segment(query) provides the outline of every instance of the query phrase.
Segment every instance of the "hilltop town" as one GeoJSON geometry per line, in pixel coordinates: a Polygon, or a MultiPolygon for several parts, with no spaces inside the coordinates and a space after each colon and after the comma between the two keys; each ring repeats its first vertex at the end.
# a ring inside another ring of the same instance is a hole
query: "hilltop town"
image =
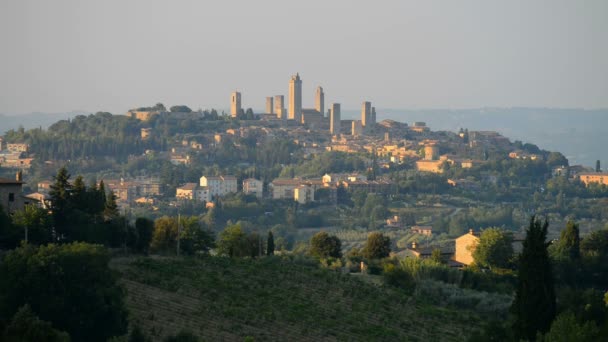
{"type": "MultiPolygon", "coordinates": [[[[251,195],[259,200],[285,200],[302,205],[297,211],[316,212],[323,218],[312,227],[411,228],[420,222],[429,227],[435,226],[433,234],[446,233],[452,237],[476,227],[463,226],[452,229],[441,211],[457,217],[462,207],[494,205],[503,208],[517,199],[533,203],[523,209],[520,205],[509,208],[511,219],[494,222],[517,231],[526,221],[517,221],[552,194],[563,199],[572,184],[600,186],[608,184],[608,174],[602,173],[599,165],[594,169],[568,164],[568,160],[558,152],[543,151],[535,145],[511,141],[497,131],[472,131],[459,127],[452,131],[433,131],[423,122],[406,123],[383,119],[369,100],[362,103],[360,119],[341,119],[341,103],[331,103],[326,108],[324,88],[318,86],[314,95],[314,108],[303,108],[302,79],[298,73],[290,78],[287,104],[284,95],[267,96],[265,112],[257,113],[243,107],[243,95],[234,91],[230,96],[230,114],[219,113],[215,110],[193,110],[183,105],[166,108],[161,104],[133,109],[122,115],[99,113],[58,122],[47,130],[10,131],[0,138],[0,167],[7,187],[17,170],[22,175],[23,189],[13,192],[14,201],[3,199],[3,206],[11,212],[21,209],[26,202],[48,207],[50,186],[56,169],[64,165],[98,185],[101,180],[114,195],[121,212],[135,212],[153,217],[182,210],[192,214],[202,214],[223,198],[237,194],[251,195]],[[352,222],[348,218],[340,219],[331,213],[350,201],[350,196],[357,193],[374,194],[384,197],[387,210],[371,222],[352,222]],[[481,195],[494,193],[492,200],[478,203],[481,195]]],[[[419,238],[432,236],[430,229],[419,238]]],[[[597,225],[590,216],[591,229],[597,225]]],[[[408,237],[408,243],[418,238],[408,237]]]]}
{"type": "MultiPolygon", "coordinates": [[[[315,301],[322,301],[317,295],[331,290],[343,291],[333,309],[352,313],[331,317],[328,330],[339,339],[389,337],[460,340],[463,336],[495,334],[481,316],[504,317],[512,304],[518,256],[525,248],[526,230],[541,229],[536,217],[543,216],[551,225],[545,227],[560,286],[570,286],[568,243],[582,240],[579,253],[586,257],[578,273],[592,295],[575,305],[595,305],[603,293],[595,289],[604,286],[602,240],[608,226],[608,176],[598,161],[595,168],[571,164],[559,151],[547,151],[527,142],[513,141],[496,131],[477,131],[455,126],[453,131],[434,131],[423,122],[401,122],[385,119],[370,101],[362,101],[360,119],[342,119],[340,103],[325,104],[325,90],[318,86],[314,95],[314,108],[303,108],[301,76],[290,77],[287,108],[284,94],[267,97],[263,114],[244,107],[244,96],[239,92],[230,93],[230,113],[191,109],[187,105],[139,107],[122,114],[98,113],[56,122],[47,129],[10,130],[0,140],[0,251],[16,248],[22,242],[42,245],[56,243],[68,253],[108,253],[93,245],[79,246],[78,241],[106,246],[114,254],[111,264],[127,291],[130,333],[141,327],[156,340],[180,333],[185,326],[212,340],[241,338],[245,333],[261,339],[326,338],[325,331],[300,320],[298,301],[310,300],[304,293],[310,290],[315,301]],[[264,277],[282,278],[286,282],[269,285],[287,305],[279,310],[272,302],[257,303],[268,316],[250,316],[258,307],[237,308],[231,299],[251,291],[249,280],[264,284],[264,277]],[[453,311],[440,333],[423,327],[442,318],[436,307],[453,311]],[[359,330],[353,320],[371,309],[377,315],[364,318],[365,326],[379,330],[359,330]],[[487,328],[467,330],[468,323],[453,318],[462,314],[487,328]],[[258,328],[276,324],[300,331],[268,332],[258,328]],[[419,301],[412,310],[390,305],[391,301],[419,301]],[[388,299],[381,305],[363,296],[363,291],[388,299]],[[189,312],[184,322],[175,323],[174,312],[189,312]],[[172,298],[166,306],[150,300],[159,296],[172,298]],[[155,254],[158,258],[133,259],[131,255],[155,254]],[[212,311],[190,312],[203,303],[212,311]],[[240,263],[239,259],[261,260],[259,264],[240,263]],[[423,324],[411,330],[401,328],[414,322],[423,324]],[[355,298],[361,305],[355,310],[348,304],[355,298]],[[208,323],[222,316],[222,323],[208,327],[208,323]],[[219,276],[233,288],[213,281],[219,276]],[[216,301],[206,297],[207,292],[219,295],[216,301]],[[334,273],[317,273],[317,266],[334,273]],[[416,318],[418,310],[432,312],[416,318]],[[389,325],[377,326],[376,317],[389,325]],[[233,325],[241,327],[244,332],[232,331],[233,325]],[[200,268],[207,274],[201,281],[200,268]],[[281,309],[285,317],[274,316],[281,309]],[[569,231],[577,238],[566,238],[569,231]]],[[[318,304],[308,314],[327,320],[324,305],[318,304]]],[[[122,326],[107,332],[126,333],[126,317],[122,326]]],[[[605,309],[595,320],[601,325],[605,309]]]]}

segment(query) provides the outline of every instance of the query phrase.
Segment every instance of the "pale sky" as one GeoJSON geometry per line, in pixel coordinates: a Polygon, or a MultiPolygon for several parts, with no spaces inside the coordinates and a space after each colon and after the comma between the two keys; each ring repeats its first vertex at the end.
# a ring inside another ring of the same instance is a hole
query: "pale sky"
{"type": "Polygon", "coordinates": [[[266,96],[287,94],[289,75],[299,72],[303,80],[304,107],[313,107],[315,86],[322,85],[326,94],[326,103],[339,102],[346,109],[359,108],[362,101],[369,100],[378,108],[461,108],[518,106],[608,108],[608,1],[557,0],[543,1],[452,1],[286,0],[229,1],[181,0],[52,0],[1,0],[0,8],[0,113],[59,112],[78,110],[122,113],[130,108],[162,102],[166,105],[184,104],[194,108],[228,108],[230,92],[237,89],[243,93],[243,106],[263,109],[266,96]]]}

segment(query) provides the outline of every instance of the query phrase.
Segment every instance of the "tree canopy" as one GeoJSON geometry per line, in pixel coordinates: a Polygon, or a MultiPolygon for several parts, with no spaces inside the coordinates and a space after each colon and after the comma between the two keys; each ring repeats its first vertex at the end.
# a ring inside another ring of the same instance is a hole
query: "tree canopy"
{"type": "Polygon", "coordinates": [[[369,234],[365,245],[362,250],[362,254],[365,258],[372,259],[380,259],[388,257],[390,255],[391,247],[391,243],[390,238],[378,232],[373,233],[369,234]]]}
{"type": "Polygon", "coordinates": [[[504,268],[508,267],[510,261],[513,256],[512,237],[511,233],[499,228],[489,228],[482,231],[480,235],[479,240],[472,254],[476,264],[483,267],[487,267],[491,268],[496,267],[504,268]]]}
{"type": "Polygon", "coordinates": [[[124,294],[108,264],[110,258],[105,247],[83,243],[73,243],[60,245],[53,244],[37,247],[29,246],[21,247],[9,252],[0,264],[0,321],[8,321],[22,305],[28,304],[41,320],[50,322],[54,328],[68,332],[75,341],[105,341],[110,337],[125,334],[127,327],[127,313],[124,302],[124,294]]]}
{"type": "Polygon", "coordinates": [[[574,221],[570,220],[567,224],[565,229],[561,231],[560,236],[557,247],[558,253],[562,256],[575,260],[579,259],[580,255],[580,245],[579,226],[574,221]]]}
{"type": "Polygon", "coordinates": [[[311,238],[310,242],[310,246],[309,253],[313,256],[320,258],[327,258],[331,257],[335,258],[339,258],[342,256],[341,247],[341,241],[335,236],[331,236],[326,232],[322,231],[317,233],[311,238]]]}

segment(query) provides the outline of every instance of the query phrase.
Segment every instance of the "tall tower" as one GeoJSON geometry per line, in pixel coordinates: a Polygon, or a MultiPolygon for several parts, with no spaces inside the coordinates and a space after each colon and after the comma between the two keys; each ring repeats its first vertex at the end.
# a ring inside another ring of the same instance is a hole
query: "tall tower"
{"type": "Polygon", "coordinates": [[[301,122],[302,112],[302,82],[299,76],[299,72],[296,75],[292,76],[289,85],[289,98],[288,119],[293,120],[299,123],[301,122]]]}
{"type": "Polygon", "coordinates": [[[334,103],[331,105],[330,114],[330,133],[333,135],[337,135],[341,133],[340,104],[338,103],[334,103]]]}
{"type": "Polygon", "coordinates": [[[231,94],[231,116],[233,117],[237,117],[237,116],[241,111],[241,93],[236,91],[231,94]]]}
{"type": "Polygon", "coordinates": [[[371,118],[370,123],[373,125],[375,125],[377,121],[375,120],[377,119],[376,116],[376,111],[375,107],[372,107],[371,110],[371,118]]]}
{"type": "Polygon", "coordinates": [[[370,123],[371,117],[371,102],[363,102],[362,106],[361,117],[361,123],[363,127],[365,127],[370,123]]]}
{"type": "Polygon", "coordinates": [[[273,98],[272,96],[270,97],[266,97],[266,113],[269,114],[274,114],[273,98]]]}
{"type": "Polygon", "coordinates": [[[284,96],[282,95],[276,95],[274,99],[275,113],[276,111],[277,118],[284,119],[286,119],[286,111],[284,105],[284,96]]]}
{"type": "Polygon", "coordinates": [[[324,113],[324,94],[323,89],[320,85],[316,90],[315,103],[315,108],[323,117],[324,113]]]}
{"type": "Polygon", "coordinates": [[[351,126],[351,135],[354,136],[358,136],[362,135],[363,128],[361,120],[353,120],[351,126]]]}

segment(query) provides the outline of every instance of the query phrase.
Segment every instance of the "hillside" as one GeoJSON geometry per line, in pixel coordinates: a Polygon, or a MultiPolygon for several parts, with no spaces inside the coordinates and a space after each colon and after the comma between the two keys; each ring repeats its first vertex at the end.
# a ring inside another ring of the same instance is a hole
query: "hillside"
{"type": "Polygon", "coordinates": [[[120,272],[123,285],[127,290],[127,303],[131,314],[130,321],[139,323],[156,341],[185,328],[209,341],[242,340],[249,335],[257,341],[280,340],[284,341],[381,340],[441,341],[462,340],[471,333],[471,323],[481,320],[472,313],[455,311],[427,304],[389,288],[378,287],[350,276],[322,269],[304,261],[294,262],[287,258],[265,258],[261,260],[236,260],[209,257],[202,259],[145,258],[135,259],[115,259],[112,266],[120,272]]]}

